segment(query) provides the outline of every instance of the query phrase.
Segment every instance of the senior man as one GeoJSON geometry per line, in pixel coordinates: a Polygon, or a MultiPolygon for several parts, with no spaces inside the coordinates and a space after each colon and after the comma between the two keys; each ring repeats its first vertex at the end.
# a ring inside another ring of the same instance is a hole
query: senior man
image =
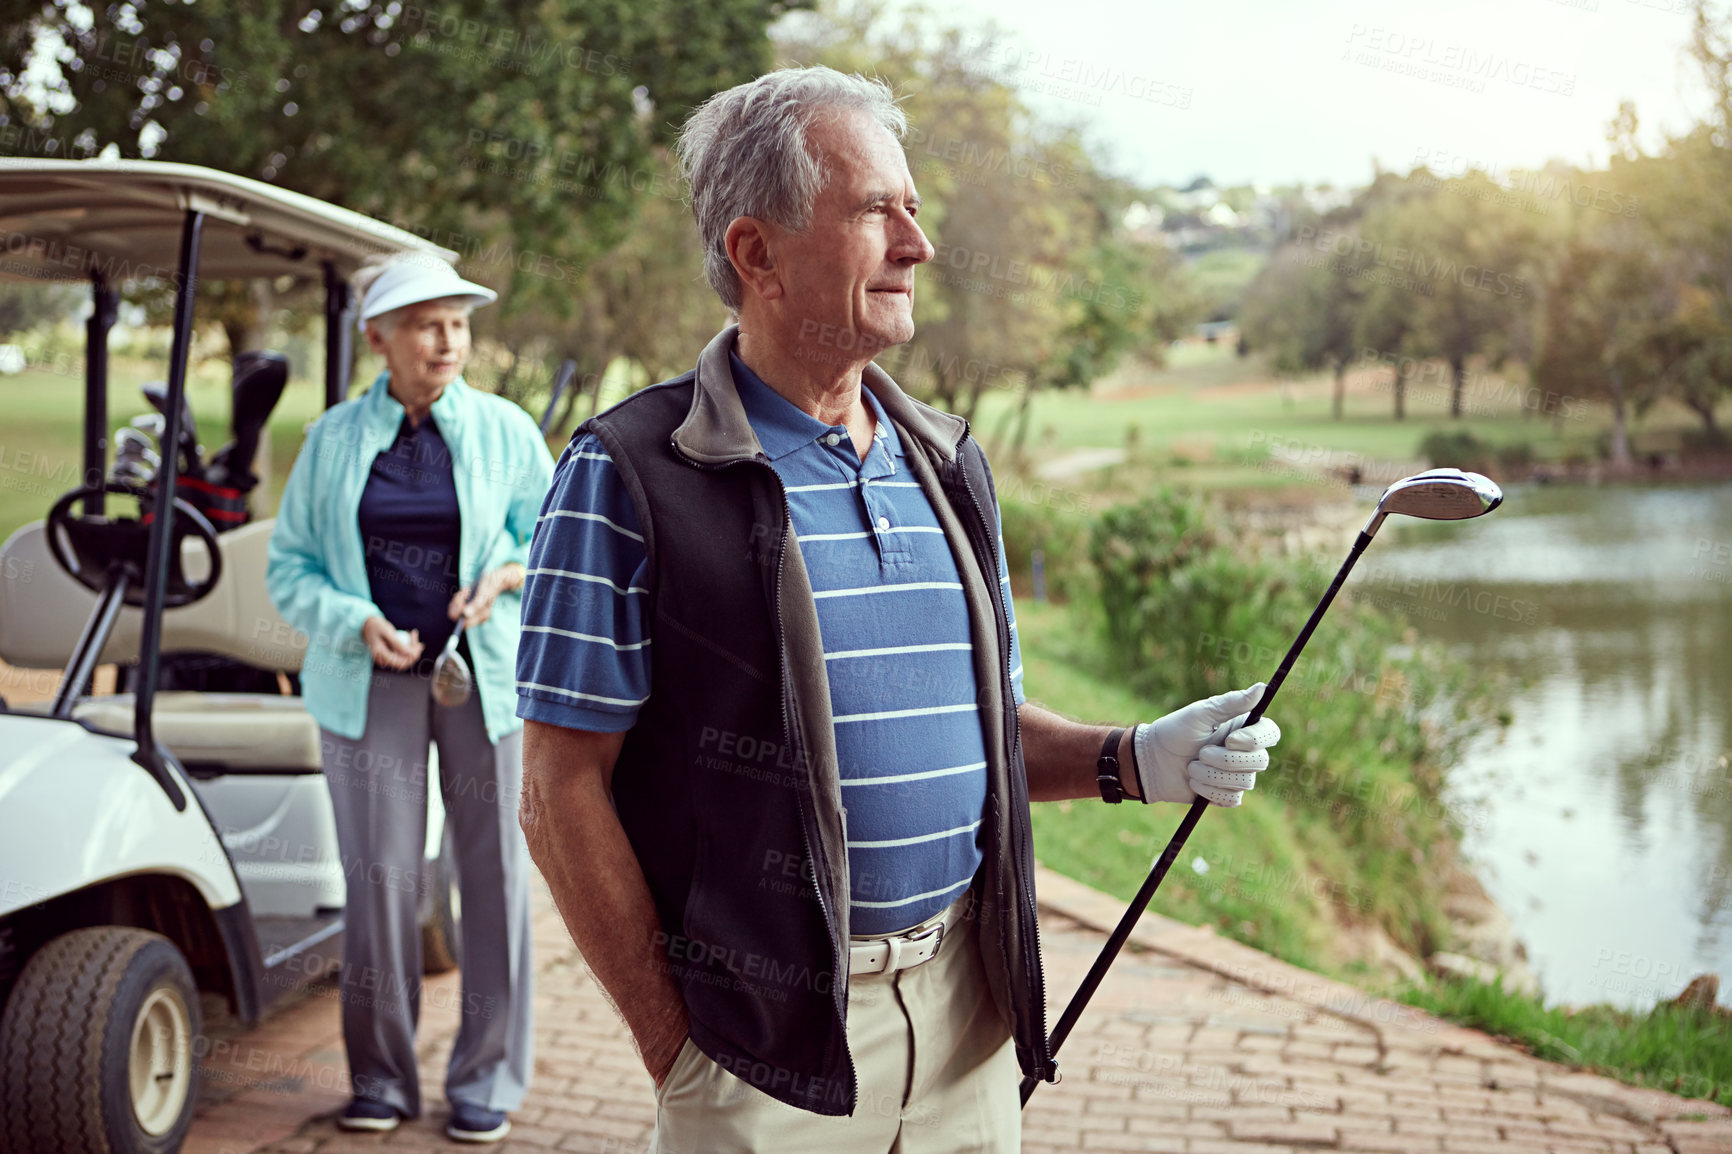
{"type": "Polygon", "coordinates": [[[915,269],[934,254],[915,217],[921,204],[899,143],[906,119],[882,83],[818,68],[779,71],[714,96],[691,116],[679,142],[710,283],[739,319],[701,351],[694,371],[643,391],[582,425],[563,455],[531,548],[518,667],[519,713],[525,718],[523,828],[574,940],[629,1027],[656,1085],[659,1153],[1015,1151],[1020,1145],[1018,1071],[1053,1077],[1036,923],[1028,801],[1096,796],[1237,805],[1279,735],[1272,721],[1229,733],[1261,688],[1221,695],[1130,731],[1075,723],[1026,701],[990,470],[965,421],[912,400],[870,359],[911,336],[915,269]]]}

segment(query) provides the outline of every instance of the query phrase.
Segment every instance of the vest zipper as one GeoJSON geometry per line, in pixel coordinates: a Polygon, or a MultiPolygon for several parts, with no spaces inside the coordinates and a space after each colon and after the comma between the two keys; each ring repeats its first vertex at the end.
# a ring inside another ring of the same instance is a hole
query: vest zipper
{"type": "MultiPolygon", "coordinates": [[[[1023,919],[1026,926],[1023,945],[1034,962],[1031,975],[1033,987],[1032,1010],[1034,1017],[1037,1076],[1049,1081],[1056,1070],[1051,1051],[1046,1019],[1046,997],[1043,972],[1040,963],[1040,941],[1032,871],[1020,852],[1022,841],[1013,828],[1008,839],[1010,853],[1026,898],[1023,919]]],[[[1010,675],[1011,647],[1008,625],[1009,615],[1001,601],[1003,576],[1000,572],[996,542],[988,539],[983,549],[990,563],[993,585],[990,596],[999,606],[999,620],[1005,622],[1003,637],[1002,688],[1005,709],[1011,718],[1007,748],[1007,778],[1020,743],[1020,722],[1016,712],[1013,684],[1010,675]]],[[[974,509],[980,529],[989,531],[990,525],[960,457],[961,444],[969,438],[966,430],[957,445],[958,465],[964,488],[974,509]]],[[[1011,824],[1016,823],[1016,807],[1011,804],[1011,824]]]]}
{"type": "MultiPolygon", "coordinates": [[[[832,1000],[842,1032],[844,1052],[848,1065],[850,1089],[850,1117],[858,1099],[858,1077],[847,1035],[846,993],[850,976],[844,972],[838,981],[841,958],[839,954],[832,959],[832,1000]]],[[[778,659],[784,663],[785,645],[780,606],[780,590],[792,518],[783,483],[772,467],[766,465],[774,478],[782,501],[785,531],[778,550],[777,566],[772,588],[778,659]]],[[[828,942],[833,953],[837,951],[836,930],[829,904],[825,900],[807,824],[806,804],[803,790],[795,788],[796,801],[801,810],[800,828],[806,860],[813,863],[812,873],[814,892],[824,920],[828,942]]],[[[798,737],[792,725],[789,707],[788,673],[785,666],[782,672],[782,706],[784,731],[791,745],[798,745],[798,737]]],[[[800,765],[804,759],[796,757],[796,765],[800,765]]]]}
{"type": "MultiPolygon", "coordinates": [[[[841,1029],[850,1082],[850,1115],[858,1105],[858,1077],[846,1031],[846,993],[849,975],[843,973],[839,982],[840,958],[836,946],[836,929],[830,907],[825,898],[807,825],[806,803],[803,790],[797,787],[794,792],[800,812],[800,830],[807,861],[812,863],[812,879],[816,899],[823,917],[827,940],[832,953],[832,1000],[841,1029]]],[[[732,464],[748,463],[759,464],[768,470],[777,488],[784,515],[784,534],[779,545],[776,570],[771,589],[778,661],[781,666],[781,704],[784,733],[791,747],[799,746],[798,736],[791,722],[789,680],[785,657],[785,643],[780,604],[780,592],[788,541],[788,532],[792,524],[791,510],[781,478],[764,457],[709,467],[687,457],[675,444],[674,454],[698,470],[718,471],[732,464]]],[[[810,766],[809,758],[801,748],[794,759],[796,766],[810,766]]]]}

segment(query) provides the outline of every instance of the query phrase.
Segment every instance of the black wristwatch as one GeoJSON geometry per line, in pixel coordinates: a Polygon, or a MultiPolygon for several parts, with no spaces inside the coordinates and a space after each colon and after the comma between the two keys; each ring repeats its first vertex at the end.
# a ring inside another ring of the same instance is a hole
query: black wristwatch
{"type": "Polygon", "coordinates": [[[1125,794],[1120,775],[1120,769],[1117,751],[1125,729],[1116,727],[1107,736],[1097,762],[1097,781],[1104,801],[1111,804],[1117,804],[1123,801],[1125,794]]]}

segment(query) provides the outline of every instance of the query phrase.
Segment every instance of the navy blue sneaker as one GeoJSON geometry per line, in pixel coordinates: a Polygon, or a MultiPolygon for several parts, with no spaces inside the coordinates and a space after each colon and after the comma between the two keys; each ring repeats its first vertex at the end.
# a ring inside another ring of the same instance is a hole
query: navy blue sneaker
{"type": "Polygon", "coordinates": [[[401,1116],[395,1108],[385,1103],[356,1096],[336,1121],[339,1128],[350,1131],[385,1132],[397,1129],[401,1116]]]}
{"type": "Polygon", "coordinates": [[[495,1111],[464,1103],[457,1103],[453,1105],[446,1131],[447,1135],[455,1141],[481,1144],[498,1142],[510,1132],[511,1124],[504,1111],[495,1111]]]}

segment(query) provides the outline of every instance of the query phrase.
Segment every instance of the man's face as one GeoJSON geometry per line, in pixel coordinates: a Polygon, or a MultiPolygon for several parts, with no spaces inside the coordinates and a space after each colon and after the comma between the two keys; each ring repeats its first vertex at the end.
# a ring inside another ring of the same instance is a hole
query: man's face
{"type": "Polygon", "coordinates": [[[440,302],[424,302],[405,307],[393,332],[384,337],[370,326],[368,332],[369,347],[384,357],[394,382],[415,393],[436,391],[451,383],[461,372],[469,357],[471,348],[467,308],[440,302]]]}
{"type": "Polygon", "coordinates": [[[914,219],[920,203],[901,146],[890,133],[863,111],[824,116],[812,126],[810,136],[829,179],[813,206],[811,225],[803,234],[777,230],[776,265],[785,288],[781,318],[801,341],[832,340],[842,349],[859,349],[869,356],[877,350],[909,341],[915,333],[912,312],[915,267],[931,259],[935,251],[914,219]]]}

